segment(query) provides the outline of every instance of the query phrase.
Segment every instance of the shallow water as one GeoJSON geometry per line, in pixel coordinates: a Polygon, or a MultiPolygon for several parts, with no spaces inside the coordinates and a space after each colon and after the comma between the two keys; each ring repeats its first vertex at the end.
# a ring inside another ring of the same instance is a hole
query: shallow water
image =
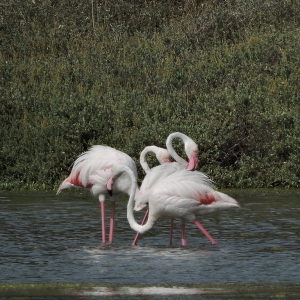
{"type": "MultiPolygon", "coordinates": [[[[175,221],[174,243],[172,247],[168,246],[169,219],[161,219],[151,231],[142,236],[137,246],[130,246],[135,234],[129,227],[126,217],[126,195],[117,204],[117,215],[114,245],[100,245],[99,202],[88,193],[80,191],[66,192],[58,196],[53,193],[0,193],[0,218],[1,226],[0,239],[1,243],[0,254],[0,283],[54,283],[61,282],[70,283],[146,285],[169,284],[182,285],[186,284],[271,283],[300,283],[300,190],[262,190],[225,190],[241,204],[241,209],[234,209],[204,216],[200,221],[203,225],[218,242],[218,245],[212,245],[193,224],[186,224],[188,245],[184,249],[180,245],[180,223],[175,221]]],[[[107,213],[110,203],[107,201],[107,213]]],[[[137,218],[142,218],[140,213],[137,218]]]]}

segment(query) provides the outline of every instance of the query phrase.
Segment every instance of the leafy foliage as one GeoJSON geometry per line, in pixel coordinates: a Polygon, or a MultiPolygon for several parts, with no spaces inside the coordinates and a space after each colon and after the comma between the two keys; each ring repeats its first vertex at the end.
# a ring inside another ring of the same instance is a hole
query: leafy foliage
{"type": "Polygon", "coordinates": [[[139,154],[145,146],[153,144],[163,147],[169,133],[179,131],[187,134],[197,142],[200,148],[201,171],[208,173],[221,187],[262,187],[275,186],[300,187],[299,155],[300,143],[299,53],[300,45],[300,2],[291,0],[208,1],[204,0],[160,1],[137,1],[119,0],[113,1],[23,0],[1,2],[0,33],[0,118],[2,134],[0,156],[0,189],[44,188],[53,190],[67,174],[73,161],[93,144],[109,145],[127,153],[138,162],[139,154]]]}

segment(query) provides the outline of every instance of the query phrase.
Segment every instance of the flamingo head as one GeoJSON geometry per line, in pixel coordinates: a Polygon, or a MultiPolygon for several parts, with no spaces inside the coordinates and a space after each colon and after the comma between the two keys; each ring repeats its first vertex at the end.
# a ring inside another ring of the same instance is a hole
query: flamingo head
{"type": "Polygon", "coordinates": [[[156,154],[156,156],[158,160],[160,163],[161,164],[167,163],[171,163],[171,158],[169,152],[165,149],[161,148],[156,154]]]}
{"type": "Polygon", "coordinates": [[[192,141],[188,141],[185,145],[185,151],[189,159],[189,162],[187,168],[189,170],[196,170],[198,166],[199,161],[198,158],[199,152],[198,147],[196,143],[192,141]]]}
{"type": "Polygon", "coordinates": [[[171,163],[172,162],[169,156],[165,156],[163,159],[163,163],[171,163]]]}
{"type": "Polygon", "coordinates": [[[113,192],[114,178],[112,177],[111,176],[107,182],[107,190],[110,196],[112,196],[113,192]]]}
{"type": "Polygon", "coordinates": [[[198,151],[193,151],[191,155],[189,157],[189,162],[187,168],[189,170],[196,170],[198,166],[199,162],[198,157],[198,151]]]}

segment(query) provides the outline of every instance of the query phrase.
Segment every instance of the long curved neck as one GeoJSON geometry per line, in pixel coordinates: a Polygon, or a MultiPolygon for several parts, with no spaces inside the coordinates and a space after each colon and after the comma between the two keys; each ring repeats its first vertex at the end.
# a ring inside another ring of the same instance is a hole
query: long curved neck
{"type": "Polygon", "coordinates": [[[131,196],[130,198],[127,206],[127,218],[130,225],[132,229],[142,234],[151,229],[155,223],[156,219],[150,214],[150,210],[149,213],[148,219],[145,225],[141,225],[137,223],[134,217],[133,211],[134,205],[134,201],[131,196]]]}
{"type": "Polygon", "coordinates": [[[133,213],[135,202],[135,194],[137,189],[137,185],[135,176],[134,176],[133,172],[129,171],[131,172],[126,172],[128,173],[130,177],[132,182],[130,190],[130,195],[127,206],[127,218],[130,225],[132,229],[138,232],[143,233],[147,231],[152,228],[155,222],[153,218],[150,213],[147,221],[145,225],[139,225],[136,221],[134,217],[134,213],[133,213]]]}
{"type": "Polygon", "coordinates": [[[148,146],[141,152],[140,157],[140,163],[142,167],[146,174],[147,173],[150,171],[150,168],[146,160],[146,155],[150,152],[154,152],[154,146],[148,146]]]}
{"type": "Polygon", "coordinates": [[[188,162],[179,156],[176,152],[173,147],[172,142],[174,138],[179,138],[185,143],[188,138],[187,136],[181,133],[177,132],[169,135],[166,142],[167,149],[170,154],[175,160],[176,161],[181,165],[186,166],[188,165],[188,162]]]}

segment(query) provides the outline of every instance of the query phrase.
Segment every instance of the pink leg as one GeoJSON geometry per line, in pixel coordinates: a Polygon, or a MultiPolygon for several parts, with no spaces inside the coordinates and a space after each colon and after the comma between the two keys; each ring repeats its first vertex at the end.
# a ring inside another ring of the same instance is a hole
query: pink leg
{"type": "Polygon", "coordinates": [[[216,245],[218,244],[213,238],[204,228],[200,223],[199,221],[195,220],[193,223],[198,227],[211,242],[212,244],[216,245]]]}
{"type": "MultiPolygon", "coordinates": [[[[148,217],[149,211],[148,209],[145,214],[141,223],[141,225],[144,225],[148,217]]],[[[140,236],[140,233],[137,233],[132,244],[132,245],[136,246],[137,244],[137,242],[140,236]]]]}
{"type": "Polygon", "coordinates": [[[187,244],[185,232],[185,225],[184,221],[182,221],[181,226],[182,241],[182,246],[184,246],[184,248],[187,244]]]}
{"type": "Polygon", "coordinates": [[[113,201],[111,203],[111,209],[110,226],[109,239],[109,243],[112,244],[113,242],[114,232],[115,216],[115,209],[116,203],[117,202],[113,201]]]}
{"type": "Polygon", "coordinates": [[[100,203],[101,218],[102,226],[102,243],[105,243],[106,241],[105,225],[105,202],[103,201],[101,202],[100,203]]]}
{"type": "Polygon", "coordinates": [[[170,232],[169,245],[172,245],[172,239],[174,224],[174,219],[172,216],[170,219],[170,232]]]}

